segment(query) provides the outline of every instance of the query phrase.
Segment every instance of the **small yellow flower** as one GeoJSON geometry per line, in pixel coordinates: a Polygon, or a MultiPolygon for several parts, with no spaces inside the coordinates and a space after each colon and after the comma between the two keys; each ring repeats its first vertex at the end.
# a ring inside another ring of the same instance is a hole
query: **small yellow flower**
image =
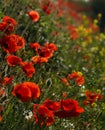
{"type": "Polygon", "coordinates": [[[93,21],[95,25],[98,23],[98,20],[96,19],[93,21]]]}
{"type": "Polygon", "coordinates": [[[99,89],[97,89],[97,93],[99,93],[100,95],[101,91],[100,89],[99,89]]]}
{"type": "Polygon", "coordinates": [[[83,48],[84,46],[85,48],[88,44],[88,42],[84,41],[82,43],[83,48]]]}
{"type": "Polygon", "coordinates": [[[102,14],[100,12],[98,15],[99,20],[102,16],[102,14]]]}
{"type": "Polygon", "coordinates": [[[87,91],[85,89],[81,88],[81,91],[83,94],[87,91]]]}
{"type": "Polygon", "coordinates": [[[83,75],[82,72],[78,72],[78,75],[81,76],[83,75]]]}
{"type": "Polygon", "coordinates": [[[95,103],[90,104],[93,105],[91,106],[95,108],[96,106],[97,108],[97,104],[95,103]]]}

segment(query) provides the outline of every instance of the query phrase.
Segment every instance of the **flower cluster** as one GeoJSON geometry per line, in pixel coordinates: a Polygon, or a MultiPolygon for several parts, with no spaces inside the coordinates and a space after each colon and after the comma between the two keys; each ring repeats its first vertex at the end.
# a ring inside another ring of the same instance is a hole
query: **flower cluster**
{"type": "Polygon", "coordinates": [[[44,125],[48,126],[54,123],[55,121],[54,115],[55,116],[57,116],[59,118],[67,118],[76,117],[80,115],[80,114],[84,112],[84,109],[83,108],[79,106],[78,101],[71,99],[61,100],[56,102],[56,101],[51,100],[47,99],[48,100],[45,100],[43,104],[35,104],[34,107],[33,111],[34,115],[34,117],[36,121],[37,125],[39,122],[41,126],[44,125]]]}
{"type": "Polygon", "coordinates": [[[81,72],[77,72],[75,71],[67,75],[67,77],[61,78],[61,82],[65,84],[67,86],[69,86],[69,82],[70,80],[74,80],[78,86],[80,86],[84,84],[84,79],[85,81],[83,74],[81,72]]]}
{"type": "Polygon", "coordinates": [[[52,57],[55,50],[56,52],[57,48],[55,44],[53,43],[46,43],[45,46],[41,46],[39,43],[31,43],[30,46],[35,52],[37,55],[32,57],[31,60],[33,64],[41,63],[46,62],[48,62],[48,59],[52,57]]]}
{"type": "Polygon", "coordinates": [[[84,101],[84,105],[86,105],[90,104],[92,107],[92,104],[96,102],[98,100],[102,100],[103,98],[103,96],[99,93],[92,92],[88,90],[87,90],[85,94],[87,99],[84,101]]]}
{"type": "Polygon", "coordinates": [[[82,73],[80,72],[73,72],[70,74],[68,74],[67,79],[71,80],[72,79],[76,82],[78,86],[80,86],[84,84],[84,77],[82,73]]]}
{"type": "Polygon", "coordinates": [[[98,21],[96,20],[92,21],[91,18],[77,12],[84,8],[80,7],[83,5],[76,5],[74,1],[65,0],[42,0],[38,1],[36,0],[18,1],[13,1],[1,1],[0,10],[0,62],[0,129],[20,129],[24,130],[29,129],[84,129],[103,129],[103,121],[105,106],[104,99],[105,91],[105,76],[104,72],[105,68],[105,64],[104,60],[105,52],[104,47],[105,35],[100,33],[99,34],[98,21]],[[13,6],[13,10],[9,7],[9,6],[13,6]]]}

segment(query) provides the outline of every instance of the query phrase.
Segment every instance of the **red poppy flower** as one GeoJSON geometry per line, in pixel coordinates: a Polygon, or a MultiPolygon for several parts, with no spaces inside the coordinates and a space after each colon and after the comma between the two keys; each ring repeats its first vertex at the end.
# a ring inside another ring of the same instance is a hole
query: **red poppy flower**
{"type": "Polygon", "coordinates": [[[40,16],[38,12],[33,10],[31,11],[29,11],[28,14],[30,18],[31,18],[33,22],[37,22],[39,20],[40,16]]]}
{"type": "Polygon", "coordinates": [[[40,56],[33,56],[31,59],[32,63],[35,64],[39,63],[40,61],[40,56]]]}
{"type": "Polygon", "coordinates": [[[68,74],[67,79],[69,80],[74,79],[78,86],[80,86],[84,84],[84,77],[81,72],[73,72],[70,74],[68,74]]]}
{"type": "Polygon", "coordinates": [[[69,73],[67,77],[69,79],[76,79],[78,77],[78,73],[74,71],[74,73],[73,71],[70,75],[69,73]]]}
{"type": "Polygon", "coordinates": [[[76,82],[78,86],[80,86],[84,84],[84,76],[80,76],[74,80],[76,81],[76,82]]]}
{"type": "Polygon", "coordinates": [[[54,4],[49,1],[51,0],[45,0],[45,1],[40,3],[41,5],[42,10],[47,14],[49,14],[47,15],[51,14],[54,8],[54,4]]]}
{"type": "Polygon", "coordinates": [[[65,99],[67,96],[67,92],[63,92],[62,95],[65,99]]]}
{"type": "Polygon", "coordinates": [[[8,16],[4,16],[3,18],[3,22],[0,23],[0,31],[6,31],[4,32],[9,33],[13,31],[17,24],[17,22],[15,21],[16,20],[8,16]]]}
{"type": "Polygon", "coordinates": [[[5,97],[6,95],[5,89],[0,86],[0,98],[1,96],[5,97]]]}
{"type": "Polygon", "coordinates": [[[30,101],[32,99],[37,99],[40,95],[40,89],[38,85],[32,82],[23,82],[25,83],[17,84],[16,87],[15,85],[13,90],[12,93],[13,95],[18,97],[21,101],[26,102],[30,101]]]}
{"type": "Polygon", "coordinates": [[[36,53],[38,53],[38,49],[41,47],[39,43],[30,43],[30,47],[36,51],[36,53]]]}
{"type": "Polygon", "coordinates": [[[48,62],[48,59],[52,57],[54,52],[55,51],[59,48],[55,47],[57,46],[53,44],[55,43],[48,43],[50,44],[46,43],[44,47],[39,45],[38,43],[32,43],[30,44],[31,48],[35,49],[35,50],[37,54],[37,56],[33,56],[31,59],[31,60],[33,63],[34,64],[48,62]]]}
{"type": "Polygon", "coordinates": [[[31,77],[32,77],[35,72],[35,69],[32,63],[30,62],[21,62],[21,66],[23,71],[25,72],[26,76],[31,77]]]}
{"type": "Polygon", "coordinates": [[[4,78],[2,83],[6,85],[11,84],[14,77],[15,76],[9,76],[11,77],[6,77],[4,78]]]}
{"type": "Polygon", "coordinates": [[[51,10],[48,5],[43,5],[42,7],[43,11],[47,14],[51,14],[51,10]]]}
{"type": "Polygon", "coordinates": [[[40,47],[39,53],[40,57],[45,57],[49,59],[50,58],[53,56],[53,50],[50,49],[46,47],[42,47],[41,49],[40,47]]]}
{"type": "Polygon", "coordinates": [[[20,64],[21,61],[22,63],[22,59],[19,57],[14,55],[10,55],[6,57],[6,60],[9,66],[15,66],[20,64]]]}
{"type": "Polygon", "coordinates": [[[84,101],[84,105],[88,105],[88,104],[92,105],[92,103],[96,102],[98,100],[102,100],[103,96],[99,93],[95,93],[88,90],[87,90],[85,94],[87,99],[87,100],[84,101]]]}
{"type": "Polygon", "coordinates": [[[79,36],[79,34],[75,31],[76,32],[71,32],[70,35],[72,40],[76,40],[79,36]]]}
{"type": "Polygon", "coordinates": [[[5,22],[1,22],[0,25],[0,31],[4,31],[6,28],[7,24],[5,22]]]}
{"type": "Polygon", "coordinates": [[[18,35],[17,47],[18,50],[24,47],[25,45],[25,39],[23,37],[19,36],[18,35]]]}
{"type": "Polygon", "coordinates": [[[60,110],[55,112],[55,116],[58,116],[60,118],[65,118],[76,117],[80,115],[80,114],[84,112],[84,109],[83,108],[79,106],[78,102],[76,100],[68,99],[66,100],[61,100],[61,109],[60,110]]]}
{"type": "Polygon", "coordinates": [[[1,40],[0,39],[0,43],[5,51],[8,53],[13,54],[15,52],[16,52],[20,49],[24,47],[25,43],[25,41],[23,37],[13,34],[11,34],[7,36],[3,36],[1,40]]]}
{"type": "Polygon", "coordinates": [[[67,78],[61,78],[61,82],[65,84],[67,86],[69,86],[69,82],[68,82],[67,78]]]}
{"type": "Polygon", "coordinates": [[[48,62],[48,58],[46,57],[40,57],[39,63],[43,63],[48,62]]]}
{"type": "Polygon", "coordinates": [[[47,99],[47,100],[44,101],[43,105],[45,105],[49,110],[56,111],[60,108],[60,103],[52,100],[47,99]]]}
{"type": "Polygon", "coordinates": [[[90,23],[90,28],[91,28],[93,33],[96,32],[100,31],[99,30],[99,26],[92,23],[91,25],[90,23]]]}
{"type": "Polygon", "coordinates": [[[58,50],[57,46],[53,43],[46,43],[45,46],[46,47],[54,51],[58,50]]]}
{"type": "Polygon", "coordinates": [[[4,16],[3,18],[3,22],[5,22],[14,26],[18,24],[17,23],[16,20],[8,16],[4,16]]]}
{"type": "Polygon", "coordinates": [[[53,124],[55,120],[54,119],[54,115],[53,111],[49,110],[46,106],[42,105],[35,104],[33,110],[34,116],[36,123],[41,125],[41,126],[45,125],[48,126],[53,124]]]}
{"type": "Polygon", "coordinates": [[[44,57],[42,57],[38,55],[39,56],[33,56],[31,59],[31,60],[33,64],[42,63],[48,62],[48,58],[44,57]]]}

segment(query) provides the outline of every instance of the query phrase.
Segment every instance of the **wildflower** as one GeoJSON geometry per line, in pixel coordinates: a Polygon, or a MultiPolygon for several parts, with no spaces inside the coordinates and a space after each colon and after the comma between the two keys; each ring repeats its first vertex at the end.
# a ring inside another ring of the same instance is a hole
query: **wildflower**
{"type": "Polygon", "coordinates": [[[10,66],[14,66],[19,65],[22,61],[23,60],[19,57],[14,55],[10,55],[6,57],[7,64],[10,66]]]}
{"type": "Polygon", "coordinates": [[[80,86],[84,84],[84,76],[80,76],[74,80],[76,81],[76,82],[78,86],[80,86]]]}
{"type": "Polygon", "coordinates": [[[50,10],[48,5],[44,5],[42,8],[45,13],[47,14],[51,14],[51,10],[50,10]]]}
{"type": "Polygon", "coordinates": [[[84,105],[86,105],[90,104],[91,105],[98,100],[102,100],[103,96],[99,93],[95,93],[88,90],[87,90],[85,94],[87,99],[84,101],[84,105]]]}
{"type": "Polygon", "coordinates": [[[72,40],[76,40],[79,36],[78,31],[77,33],[76,27],[72,25],[68,25],[67,28],[69,31],[70,36],[72,40]]]}
{"type": "Polygon", "coordinates": [[[78,86],[80,86],[84,84],[84,77],[81,72],[74,72],[76,71],[72,72],[71,74],[68,74],[67,79],[69,80],[74,79],[78,86]]]}
{"type": "Polygon", "coordinates": [[[49,99],[46,99],[43,104],[44,105],[50,110],[55,111],[57,111],[60,107],[60,103],[49,99]]]}
{"type": "Polygon", "coordinates": [[[36,53],[38,53],[38,49],[41,47],[39,43],[30,43],[30,47],[36,51],[36,53]]]}
{"type": "Polygon", "coordinates": [[[76,40],[79,36],[79,34],[75,31],[76,32],[71,32],[71,36],[70,34],[72,40],[76,40]]]}
{"type": "Polygon", "coordinates": [[[67,78],[61,78],[61,82],[65,84],[67,86],[69,86],[69,82],[68,82],[67,78]]]}
{"type": "Polygon", "coordinates": [[[32,63],[35,64],[39,63],[40,61],[40,56],[33,56],[31,59],[32,63]]]}
{"type": "Polygon", "coordinates": [[[68,74],[67,79],[76,79],[78,77],[78,73],[74,71],[75,72],[73,72],[70,74],[68,74]]]}
{"type": "Polygon", "coordinates": [[[39,45],[38,43],[31,43],[30,46],[31,48],[35,49],[35,50],[37,54],[37,56],[33,56],[31,59],[31,60],[33,63],[34,64],[48,62],[48,59],[52,57],[54,52],[55,51],[59,48],[55,47],[57,46],[53,44],[55,43],[46,43],[44,47],[39,45]]]}
{"type": "Polygon", "coordinates": [[[31,11],[29,11],[28,14],[30,18],[31,18],[33,22],[37,22],[39,20],[40,16],[38,12],[33,10],[31,11]]]}
{"type": "Polygon", "coordinates": [[[65,99],[67,97],[67,93],[65,92],[63,92],[62,95],[65,99]]]}
{"type": "Polygon", "coordinates": [[[8,16],[4,16],[3,19],[3,20],[0,24],[0,31],[5,31],[7,33],[11,33],[13,31],[17,24],[16,20],[8,16]]]}
{"type": "Polygon", "coordinates": [[[98,25],[92,24],[90,24],[90,28],[92,29],[92,33],[100,31],[99,30],[99,29],[98,25]]]}
{"type": "Polygon", "coordinates": [[[45,46],[46,47],[54,51],[58,50],[57,46],[53,43],[46,43],[45,46]]]}
{"type": "Polygon", "coordinates": [[[25,72],[26,76],[31,77],[32,77],[35,72],[35,69],[32,63],[33,62],[21,62],[21,64],[20,64],[22,68],[23,71],[25,72]]]}
{"type": "Polygon", "coordinates": [[[7,36],[3,36],[1,40],[0,39],[0,43],[2,47],[4,50],[5,51],[8,53],[13,54],[13,53],[18,51],[20,49],[24,47],[25,43],[25,41],[23,37],[13,34],[11,34],[7,36]]]}
{"type": "Polygon", "coordinates": [[[17,96],[21,101],[26,102],[30,101],[32,99],[37,99],[40,95],[40,89],[38,85],[33,82],[25,82],[23,83],[22,83],[15,85],[12,92],[13,96],[17,96]]]}
{"type": "Polygon", "coordinates": [[[53,111],[49,110],[45,105],[35,104],[34,105],[33,109],[34,119],[35,117],[36,124],[40,124],[41,126],[45,125],[48,126],[53,124],[55,120],[54,119],[54,115],[53,111]]]}
{"type": "Polygon", "coordinates": [[[53,51],[51,49],[44,47],[42,47],[39,51],[39,55],[42,57],[51,58],[53,55],[53,51]]]}
{"type": "Polygon", "coordinates": [[[32,119],[33,115],[32,111],[30,111],[26,112],[28,111],[24,112],[25,118],[25,119],[30,120],[32,119]]]}
{"type": "Polygon", "coordinates": [[[25,39],[22,37],[17,35],[18,40],[17,43],[17,48],[18,50],[24,47],[25,45],[25,39]]]}
{"type": "Polygon", "coordinates": [[[60,118],[65,118],[76,117],[80,115],[80,114],[84,112],[84,109],[81,107],[79,105],[77,101],[72,99],[65,99],[67,100],[62,100],[60,101],[61,109],[55,112],[54,115],[60,118]]]}
{"type": "Polygon", "coordinates": [[[7,24],[5,22],[1,22],[0,25],[0,31],[2,31],[6,30],[6,28],[7,24]]]}
{"type": "Polygon", "coordinates": [[[1,96],[5,97],[6,95],[5,89],[4,88],[0,86],[0,97],[3,97],[1,96]]]}
{"type": "Polygon", "coordinates": [[[11,76],[9,77],[5,77],[3,80],[2,84],[3,84],[7,85],[11,83],[14,77],[15,76],[11,76]]]}
{"type": "Polygon", "coordinates": [[[43,4],[41,1],[41,7],[44,12],[49,15],[50,13],[51,15],[53,4],[49,1],[51,0],[45,0],[45,2],[43,4]]]}
{"type": "Polygon", "coordinates": [[[38,54],[37,56],[33,56],[31,59],[31,60],[33,64],[42,63],[48,62],[48,58],[39,56],[38,54]]]}

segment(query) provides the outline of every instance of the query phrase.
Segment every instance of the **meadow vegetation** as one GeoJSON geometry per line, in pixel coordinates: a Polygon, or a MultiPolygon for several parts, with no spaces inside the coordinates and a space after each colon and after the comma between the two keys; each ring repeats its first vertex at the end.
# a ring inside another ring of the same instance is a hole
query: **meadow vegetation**
{"type": "Polygon", "coordinates": [[[97,19],[92,20],[91,18],[82,13],[81,14],[75,11],[77,6],[65,0],[4,0],[0,2],[0,130],[70,130],[104,130],[105,120],[105,34],[100,32],[97,24],[101,17],[101,13],[97,15],[97,19]]]}

